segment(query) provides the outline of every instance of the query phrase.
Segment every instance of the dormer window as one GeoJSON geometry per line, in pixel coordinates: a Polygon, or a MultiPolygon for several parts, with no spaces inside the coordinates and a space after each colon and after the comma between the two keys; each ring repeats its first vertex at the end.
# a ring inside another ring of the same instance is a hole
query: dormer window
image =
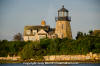
{"type": "Polygon", "coordinates": [[[37,32],[37,30],[33,30],[33,34],[34,36],[37,32]]]}
{"type": "Polygon", "coordinates": [[[31,31],[30,30],[26,30],[26,34],[29,35],[31,34],[31,31]]]}

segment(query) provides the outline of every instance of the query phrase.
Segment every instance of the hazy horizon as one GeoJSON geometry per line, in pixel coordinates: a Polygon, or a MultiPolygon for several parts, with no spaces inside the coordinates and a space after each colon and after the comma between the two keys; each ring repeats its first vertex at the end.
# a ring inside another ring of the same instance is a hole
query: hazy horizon
{"type": "Polygon", "coordinates": [[[24,26],[29,25],[40,25],[42,20],[45,20],[47,25],[50,25],[51,28],[55,28],[56,25],[55,18],[57,16],[57,12],[62,6],[63,4],[65,8],[69,10],[69,16],[71,16],[71,20],[72,20],[70,24],[71,24],[72,34],[75,39],[75,35],[76,36],[78,31],[85,32],[83,33],[88,33],[89,29],[90,30],[100,29],[100,0],[0,0],[0,40],[6,39],[8,40],[12,40],[14,35],[19,32],[23,34],[24,28],[24,26]]]}

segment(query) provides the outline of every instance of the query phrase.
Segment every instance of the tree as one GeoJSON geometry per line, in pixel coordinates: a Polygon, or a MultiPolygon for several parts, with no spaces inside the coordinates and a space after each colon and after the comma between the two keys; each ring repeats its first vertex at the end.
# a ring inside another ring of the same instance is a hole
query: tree
{"type": "Polygon", "coordinates": [[[93,31],[91,30],[89,30],[89,34],[90,36],[93,35],[93,31]]]}
{"type": "Polygon", "coordinates": [[[55,39],[51,39],[50,43],[47,48],[48,55],[51,55],[58,54],[60,47],[59,48],[60,40],[61,39],[57,38],[55,39]]]}
{"type": "Polygon", "coordinates": [[[83,37],[83,33],[82,32],[78,32],[76,38],[77,39],[81,39],[83,37]]]}
{"type": "Polygon", "coordinates": [[[36,59],[34,60],[41,59],[42,59],[43,56],[42,56],[44,52],[39,43],[40,42],[28,42],[30,43],[26,44],[20,54],[20,55],[23,60],[32,59],[36,59]]]}
{"type": "Polygon", "coordinates": [[[4,40],[0,41],[0,57],[6,57],[8,54],[8,50],[9,52],[8,48],[7,43],[8,45],[8,41],[7,40],[4,40]]]}
{"type": "Polygon", "coordinates": [[[13,40],[16,41],[22,41],[23,40],[22,35],[21,33],[16,33],[18,34],[14,35],[13,40]]]}

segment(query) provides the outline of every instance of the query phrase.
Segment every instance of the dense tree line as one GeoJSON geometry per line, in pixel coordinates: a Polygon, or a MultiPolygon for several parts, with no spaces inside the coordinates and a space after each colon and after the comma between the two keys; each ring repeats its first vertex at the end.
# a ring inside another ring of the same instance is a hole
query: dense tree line
{"type": "Polygon", "coordinates": [[[1,41],[0,42],[0,56],[9,56],[7,55],[13,56],[13,55],[17,56],[19,54],[19,50],[20,52],[23,48],[28,42],[20,41],[11,41],[3,40],[1,41]]]}
{"type": "Polygon", "coordinates": [[[5,56],[5,57],[9,55],[12,56],[21,56],[22,59],[41,59],[44,57],[42,56],[51,55],[60,55],[75,54],[86,54],[90,52],[96,53],[100,53],[100,37],[96,36],[92,36],[92,35],[91,31],[90,34],[86,34],[86,33],[83,34],[82,32],[78,32],[77,35],[76,39],[71,40],[66,38],[62,39],[57,38],[55,39],[51,39],[45,38],[47,39],[42,39],[39,41],[31,42],[33,41],[26,41],[28,42],[20,41],[10,41],[4,40],[0,41],[0,56],[5,56]]]}

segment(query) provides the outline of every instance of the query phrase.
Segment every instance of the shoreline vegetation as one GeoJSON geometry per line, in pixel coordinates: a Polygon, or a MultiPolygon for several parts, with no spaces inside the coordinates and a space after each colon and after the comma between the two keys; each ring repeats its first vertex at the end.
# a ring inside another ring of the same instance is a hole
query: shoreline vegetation
{"type": "MultiPolygon", "coordinates": [[[[82,62],[96,62],[94,63],[99,62],[100,64],[100,34],[97,34],[95,35],[91,32],[88,34],[80,32],[78,32],[76,38],[77,39],[71,39],[65,38],[61,39],[57,38],[51,39],[47,38],[43,39],[40,39],[40,41],[26,41],[28,42],[17,40],[19,41],[14,41],[0,40],[0,57],[7,57],[7,56],[11,57],[15,57],[19,56],[20,58],[21,59],[17,61],[7,60],[0,60],[0,63],[18,63],[29,62],[33,62],[37,61],[36,62],[41,60],[41,62],[44,61],[44,56],[59,55],[86,55],[90,53],[90,52],[94,54],[93,57],[95,59],[85,60],[84,61],[78,60],[69,60],[64,62],[77,62],[75,61],[82,62]],[[31,60],[32,58],[33,60],[33,61],[31,60]],[[97,58],[99,59],[96,59],[97,58]]],[[[50,61],[52,60],[48,61],[48,62],[52,62],[50,61]]],[[[45,62],[47,61],[46,59],[45,62]]]]}

